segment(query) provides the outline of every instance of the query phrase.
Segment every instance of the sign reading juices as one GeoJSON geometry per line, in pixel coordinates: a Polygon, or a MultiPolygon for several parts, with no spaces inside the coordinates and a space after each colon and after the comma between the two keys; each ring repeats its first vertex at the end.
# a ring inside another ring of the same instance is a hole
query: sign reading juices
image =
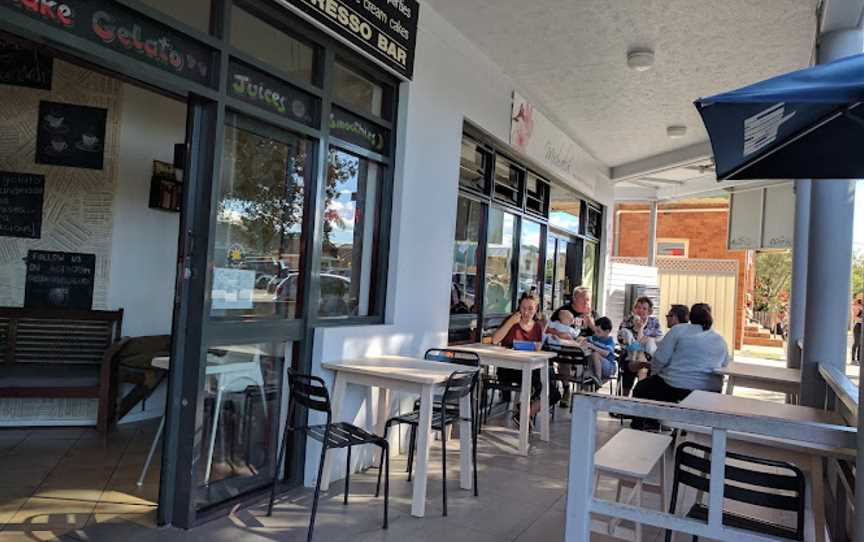
{"type": "Polygon", "coordinates": [[[12,7],[25,16],[48,24],[53,27],[123,54],[129,57],[194,82],[215,88],[215,55],[211,48],[164,25],[115,2],[107,0],[0,0],[0,6],[12,7]]]}

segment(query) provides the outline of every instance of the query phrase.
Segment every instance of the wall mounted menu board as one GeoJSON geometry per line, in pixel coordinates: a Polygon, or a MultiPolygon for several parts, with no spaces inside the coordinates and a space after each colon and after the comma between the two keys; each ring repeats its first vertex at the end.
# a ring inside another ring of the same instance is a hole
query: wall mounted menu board
{"type": "Polygon", "coordinates": [[[215,87],[216,57],[212,48],[157,21],[149,18],[117,2],[109,0],[0,0],[0,6],[7,6],[28,17],[51,26],[55,30],[74,35],[138,61],[199,84],[215,87]]]}
{"type": "Polygon", "coordinates": [[[29,46],[5,39],[0,39],[0,84],[20,86],[47,90],[51,89],[53,66],[53,58],[43,54],[29,46]]]}
{"type": "Polygon", "coordinates": [[[41,175],[0,171],[0,236],[36,239],[41,238],[42,215],[45,177],[41,175]]]}
{"type": "Polygon", "coordinates": [[[92,306],[95,270],[95,255],[75,253],[29,250],[26,261],[27,267],[24,308],[57,308],[81,310],[90,310],[92,306]]]}

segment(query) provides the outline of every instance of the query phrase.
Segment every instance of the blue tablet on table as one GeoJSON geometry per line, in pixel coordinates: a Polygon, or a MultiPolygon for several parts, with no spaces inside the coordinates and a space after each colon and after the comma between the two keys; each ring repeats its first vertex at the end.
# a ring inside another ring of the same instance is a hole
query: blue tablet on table
{"type": "Polygon", "coordinates": [[[519,351],[536,351],[536,343],[532,341],[527,341],[513,340],[513,349],[519,351]]]}

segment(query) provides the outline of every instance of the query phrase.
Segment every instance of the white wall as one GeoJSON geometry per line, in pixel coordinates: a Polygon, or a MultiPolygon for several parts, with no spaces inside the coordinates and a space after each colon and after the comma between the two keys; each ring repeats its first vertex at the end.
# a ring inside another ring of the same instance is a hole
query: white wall
{"type": "MultiPolygon", "coordinates": [[[[112,237],[110,283],[107,298],[109,308],[124,308],[123,335],[128,336],[171,334],[175,284],[179,214],[148,208],[153,160],[173,162],[173,144],[185,141],[186,108],[185,104],[128,84],[124,84],[121,107],[118,171],[114,204],[114,225],[112,237]]],[[[165,387],[164,382],[147,400],[133,409],[122,421],[129,422],[161,415],[164,409],[165,387]]]]}
{"type": "Polygon", "coordinates": [[[121,108],[118,175],[114,206],[114,223],[111,251],[112,262],[107,305],[112,308],[124,308],[123,334],[129,336],[168,334],[171,330],[179,223],[179,214],[148,208],[149,192],[154,160],[173,162],[173,144],[185,141],[186,105],[131,85],[124,84],[121,108]]]}
{"type": "MultiPolygon", "coordinates": [[[[401,85],[397,157],[388,292],[387,325],[316,329],[313,370],[332,386],[332,373],[319,368],[322,361],[381,354],[417,355],[429,347],[446,345],[449,316],[449,294],[458,187],[458,172],[462,127],[466,119],[505,142],[509,137],[513,82],[472,44],[424,3],[421,10],[413,83],[401,85]]],[[[371,396],[366,390],[349,388],[343,411],[344,415],[354,414],[354,422],[363,425],[371,415],[371,396]]],[[[600,192],[591,196],[605,204],[611,203],[612,187],[603,186],[600,192]]],[[[306,466],[306,483],[313,483],[318,461],[309,460],[306,466]]],[[[344,475],[344,460],[335,459],[334,480],[344,475]]],[[[310,442],[307,458],[317,458],[321,452],[316,443],[310,442]]]]}

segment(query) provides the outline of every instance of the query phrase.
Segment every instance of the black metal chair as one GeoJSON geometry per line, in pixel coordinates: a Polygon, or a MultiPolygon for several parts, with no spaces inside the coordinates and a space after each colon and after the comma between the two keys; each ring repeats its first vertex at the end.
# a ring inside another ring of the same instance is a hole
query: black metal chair
{"type": "MultiPolygon", "coordinates": [[[[462,351],[457,349],[449,349],[431,348],[426,351],[424,355],[425,360],[450,363],[472,367],[480,367],[480,359],[479,355],[473,352],[462,351]]],[[[451,411],[458,415],[459,411],[458,404],[454,410],[451,406],[451,411]]],[[[477,423],[477,432],[480,433],[482,428],[482,423],[477,423]]],[[[434,399],[436,405],[440,404],[440,396],[436,396],[434,399]]],[[[419,410],[419,401],[415,401],[414,410],[419,410]]],[[[479,412],[476,418],[481,421],[479,417],[479,412]]]]}
{"type": "MultiPolygon", "coordinates": [[[[290,394],[289,406],[285,429],[276,464],[274,468],[273,484],[268,505],[267,515],[271,516],[277,487],[279,469],[283,462],[289,436],[293,431],[302,430],[310,437],[322,443],[321,453],[307,538],[307,542],[311,542],[320,494],[320,486],[326,452],[331,449],[347,448],[347,464],[343,504],[348,504],[351,463],[351,448],[358,445],[373,444],[381,447],[381,467],[385,468],[384,503],[383,529],[388,528],[389,474],[389,448],[387,440],[348,423],[343,422],[333,423],[330,399],[325,383],[321,378],[308,375],[297,374],[289,370],[288,375],[290,394]],[[291,426],[297,404],[311,411],[326,413],[326,423],[321,425],[291,426]]],[[[380,493],[376,487],[376,498],[380,493]]],[[[381,474],[379,469],[379,489],[381,474]]]]}
{"type": "MultiPolygon", "coordinates": [[[[551,343],[547,343],[544,349],[553,353],[557,354],[553,361],[558,364],[558,371],[555,372],[554,379],[557,382],[561,382],[563,387],[572,389],[575,384],[576,391],[581,391],[583,385],[582,380],[587,362],[587,358],[581,348],[577,348],[551,343]],[[570,367],[566,374],[561,369],[565,367],[570,367]]],[[[572,401],[569,408],[572,414],[572,401]]]]}
{"type": "MultiPolygon", "coordinates": [[[[446,438],[445,434],[447,427],[461,421],[470,421],[473,471],[473,481],[474,497],[478,496],[477,479],[477,428],[476,389],[478,385],[479,371],[455,371],[448,378],[439,404],[433,405],[432,430],[440,432],[442,450],[443,515],[447,517],[447,472],[446,461],[447,457],[446,438]],[[470,397],[471,408],[468,420],[463,419],[458,411],[460,402],[466,396],[470,397]]],[[[409,446],[408,471],[410,482],[413,465],[413,457],[416,446],[416,431],[419,424],[419,405],[415,403],[415,409],[407,414],[393,417],[386,422],[384,436],[385,440],[391,424],[405,424],[411,426],[409,446]]],[[[378,483],[380,485],[380,467],[378,483]]]]}
{"type": "MultiPolygon", "coordinates": [[[[796,513],[797,521],[794,527],[769,522],[756,518],[727,511],[723,511],[723,525],[790,540],[804,540],[805,478],[800,469],[790,463],[763,459],[727,451],[726,457],[724,489],[725,500],[749,504],[762,508],[796,513]],[[766,471],[765,467],[777,469],[777,473],[766,471]]],[[[675,514],[679,485],[694,488],[703,494],[710,492],[711,447],[684,441],[676,449],[674,480],[669,511],[675,514]]],[[[687,513],[687,517],[707,522],[709,508],[698,500],[687,513]]],[[[665,541],[670,542],[672,533],[667,529],[665,541]]],[[[698,542],[698,537],[693,535],[692,542],[698,542]]]]}

